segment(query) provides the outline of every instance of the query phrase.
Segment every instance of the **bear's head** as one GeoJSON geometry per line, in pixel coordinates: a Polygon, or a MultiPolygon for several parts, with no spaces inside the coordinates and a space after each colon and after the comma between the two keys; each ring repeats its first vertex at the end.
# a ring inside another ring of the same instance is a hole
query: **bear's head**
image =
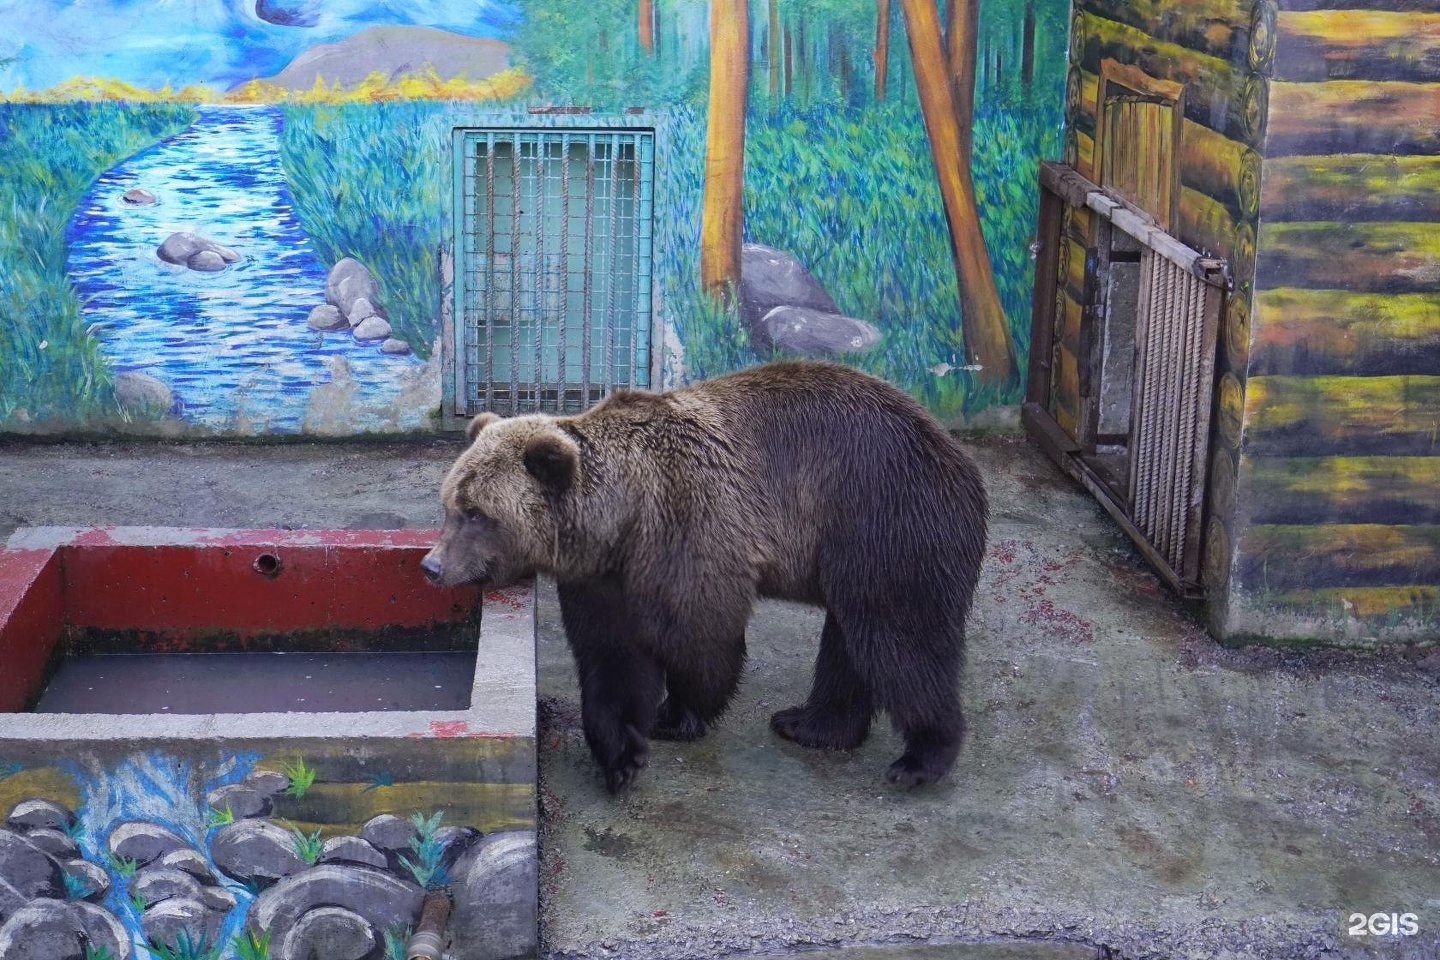
{"type": "Polygon", "coordinates": [[[475,582],[485,587],[502,586],[541,571],[553,571],[556,567],[562,503],[580,479],[580,450],[574,438],[563,430],[552,416],[530,415],[504,419],[487,412],[474,418],[469,427],[470,446],[457,460],[442,484],[441,495],[446,517],[437,543],[420,564],[431,581],[444,586],[475,582]]]}

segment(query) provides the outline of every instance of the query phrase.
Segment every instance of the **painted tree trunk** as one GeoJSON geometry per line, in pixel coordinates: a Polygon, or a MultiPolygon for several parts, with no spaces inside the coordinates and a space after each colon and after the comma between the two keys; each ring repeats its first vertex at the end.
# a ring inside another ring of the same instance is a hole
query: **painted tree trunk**
{"type": "Polygon", "coordinates": [[[960,157],[968,170],[972,146],[973,110],[976,73],[976,51],[978,40],[979,0],[950,0],[947,5],[946,46],[946,60],[955,103],[955,114],[960,136],[960,157]]]}
{"type": "Polygon", "coordinates": [[[711,0],[711,63],[706,148],[705,179],[701,235],[701,285],[709,294],[727,299],[738,286],[743,223],[743,169],[746,105],[748,89],[748,23],[747,0],[711,0]]]}
{"type": "Polygon", "coordinates": [[[877,0],[876,41],[874,51],[875,77],[875,100],[882,103],[885,99],[888,74],[890,10],[890,0],[877,0]]]}
{"type": "MultiPolygon", "coordinates": [[[[948,221],[959,286],[966,361],[982,365],[982,378],[989,383],[1005,383],[1015,375],[1015,359],[1004,313],[1000,304],[981,227],[968,163],[962,150],[960,127],[950,78],[951,74],[941,39],[939,16],[934,0],[902,0],[917,88],[948,221]]],[[[973,43],[969,49],[973,72],[973,43]]]]}
{"type": "Polygon", "coordinates": [[[768,91],[772,112],[778,105],[781,83],[781,51],[780,24],[778,8],[778,0],[769,0],[768,9],[767,49],[768,69],[768,91]]]}
{"type": "Polygon", "coordinates": [[[654,51],[654,19],[653,0],[639,0],[638,8],[638,36],[641,49],[648,55],[652,55],[654,51]]]}

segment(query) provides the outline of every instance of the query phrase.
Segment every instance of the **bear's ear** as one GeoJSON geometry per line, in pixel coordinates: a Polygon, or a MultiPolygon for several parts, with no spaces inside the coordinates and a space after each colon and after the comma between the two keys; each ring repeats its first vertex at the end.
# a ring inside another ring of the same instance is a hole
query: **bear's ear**
{"type": "Polygon", "coordinates": [[[502,419],[497,415],[491,412],[485,412],[475,416],[470,422],[467,428],[467,435],[469,440],[473,443],[479,433],[492,424],[502,419]]]}
{"type": "Polygon", "coordinates": [[[560,493],[567,491],[575,481],[579,472],[579,452],[573,441],[563,435],[551,434],[539,434],[529,439],[523,453],[523,462],[527,471],[548,489],[560,493]]]}

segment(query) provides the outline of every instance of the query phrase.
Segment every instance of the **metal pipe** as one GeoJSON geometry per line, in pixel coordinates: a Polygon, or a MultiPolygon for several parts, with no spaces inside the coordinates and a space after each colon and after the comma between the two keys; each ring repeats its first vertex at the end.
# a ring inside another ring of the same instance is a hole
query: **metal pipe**
{"type": "Polygon", "coordinates": [[[442,890],[432,890],[426,894],[423,901],[420,919],[414,932],[407,943],[404,954],[405,960],[444,960],[445,930],[451,909],[451,901],[448,893],[442,890]]]}

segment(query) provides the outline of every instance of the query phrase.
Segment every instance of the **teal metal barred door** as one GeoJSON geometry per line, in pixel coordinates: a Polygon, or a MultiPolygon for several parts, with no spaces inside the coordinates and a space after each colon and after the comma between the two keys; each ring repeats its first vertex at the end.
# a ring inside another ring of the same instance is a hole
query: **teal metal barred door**
{"type": "Polygon", "coordinates": [[[455,377],[457,414],[579,411],[619,387],[650,385],[653,170],[654,143],[652,130],[504,129],[461,129],[455,132],[457,227],[455,287],[455,377]]]}

